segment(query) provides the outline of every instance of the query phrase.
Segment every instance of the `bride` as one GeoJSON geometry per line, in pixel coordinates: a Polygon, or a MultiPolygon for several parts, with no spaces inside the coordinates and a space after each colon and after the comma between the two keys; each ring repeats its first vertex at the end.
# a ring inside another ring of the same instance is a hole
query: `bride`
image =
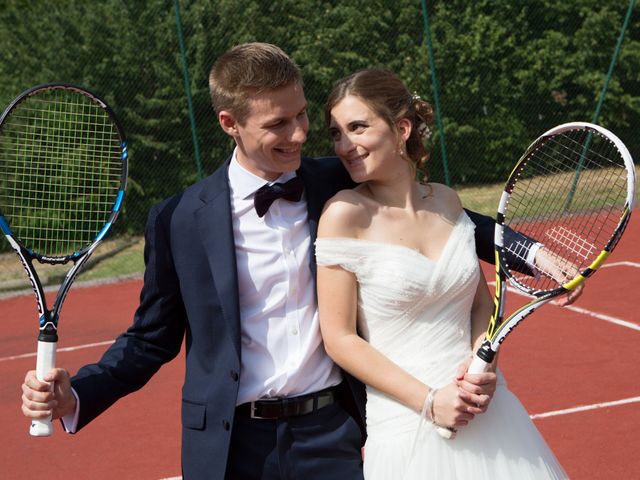
{"type": "Polygon", "coordinates": [[[426,479],[524,479],[567,478],[563,470],[533,424],[520,402],[508,389],[501,372],[485,374],[489,384],[497,379],[495,392],[485,392],[464,378],[470,355],[481,342],[494,306],[478,263],[474,243],[474,224],[467,216],[455,192],[444,185],[415,181],[417,171],[427,157],[422,140],[432,116],[430,105],[410,93],[397,75],[385,70],[362,70],[336,83],[327,101],[326,116],[336,152],[359,187],[339,192],[327,204],[320,221],[316,249],[320,322],[325,348],[335,362],[367,385],[366,421],[368,437],[364,452],[365,480],[426,479]],[[454,440],[443,440],[432,426],[436,424],[460,430],[454,440]]]}

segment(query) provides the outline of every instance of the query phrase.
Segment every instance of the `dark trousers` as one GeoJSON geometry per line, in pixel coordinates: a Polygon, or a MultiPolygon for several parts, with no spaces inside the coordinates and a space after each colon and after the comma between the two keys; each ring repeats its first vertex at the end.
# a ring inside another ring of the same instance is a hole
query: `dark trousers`
{"type": "Polygon", "coordinates": [[[337,402],[310,414],[273,420],[253,419],[236,416],[232,433],[225,480],[362,480],[361,431],[357,423],[337,402]]]}

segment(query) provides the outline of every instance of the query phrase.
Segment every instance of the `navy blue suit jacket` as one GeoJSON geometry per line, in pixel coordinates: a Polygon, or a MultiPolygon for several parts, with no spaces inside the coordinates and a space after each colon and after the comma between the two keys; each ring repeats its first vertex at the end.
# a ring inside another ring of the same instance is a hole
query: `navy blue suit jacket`
{"type": "MultiPolygon", "coordinates": [[[[140,301],[132,326],[114,342],[98,363],[83,367],[71,381],[80,399],[79,430],[120,398],[142,387],[162,365],[176,357],[185,338],[186,348],[186,369],[182,397],[182,459],[183,473],[186,479],[223,479],[225,470],[237,396],[240,367],[240,319],[235,251],[232,224],[227,161],[210,176],[154,207],[150,212],[146,231],[145,259],[146,267],[140,301]]],[[[352,187],[353,183],[337,159],[329,157],[317,159],[304,158],[298,173],[303,178],[308,207],[309,233],[313,244],[316,238],[318,222],[324,203],[339,190],[352,187]]],[[[476,233],[480,258],[493,262],[493,220],[469,212],[477,226],[476,233]]],[[[346,374],[344,404],[363,426],[365,398],[363,385],[346,374]]],[[[316,270],[313,253],[309,259],[312,275],[316,270]]]]}

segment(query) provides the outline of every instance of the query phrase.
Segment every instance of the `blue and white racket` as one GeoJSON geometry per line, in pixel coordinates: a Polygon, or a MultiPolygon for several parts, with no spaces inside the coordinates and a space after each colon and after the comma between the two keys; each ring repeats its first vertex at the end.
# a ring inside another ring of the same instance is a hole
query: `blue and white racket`
{"type": "MultiPolygon", "coordinates": [[[[83,265],[108,232],[121,210],[127,178],[128,156],[124,132],[113,111],[102,99],[80,87],[63,84],[47,84],[28,89],[11,102],[0,118],[0,229],[18,255],[27,273],[36,296],[39,315],[39,329],[36,374],[40,381],[55,365],[58,322],[62,305],[72,283],[83,265]],[[48,308],[43,288],[33,261],[42,264],[71,264],[58,291],[52,309],[48,308]]],[[[29,432],[34,436],[49,436],[52,432],[51,418],[44,420],[33,420],[29,432]]]]}

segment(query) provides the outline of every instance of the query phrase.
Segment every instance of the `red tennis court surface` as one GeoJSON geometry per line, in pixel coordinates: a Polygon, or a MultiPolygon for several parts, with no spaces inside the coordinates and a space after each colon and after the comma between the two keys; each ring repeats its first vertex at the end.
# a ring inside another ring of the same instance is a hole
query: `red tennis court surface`
{"type": "MultiPolygon", "coordinates": [[[[634,217],[627,233],[605,267],[591,280],[583,297],[570,309],[547,305],[521,324],[502,349],[500,363],[511,388],[533,416],[534,420],[572,479],[640,479],[640,352],[640,315],[636,307],[640,283],[640,253],[636,245],[640,237],[640,219],[634,217]],[[554,333],[552,338],[542,337],[544,331],[554,333]]],[[[73,478],[97,480],[128,479],[157,479],[180,476],[180,398],[184,363],[182,355],[159,372],[144,389],[122,400],[77,435],[67,435],[58,427],[52,438],[31,438],[28,433],[29,422],[20,412],[21,384],[26,371],[34,368],[36,339],[35,301],[32,293],[0,301],[3,337],[0,346],[0,407],[3,413],[3,447],[0,451],[1,479],[18,479],[41,476],[49,480],[73,478]]],[[[73,287],[62,312],[58,364],[74,372],[83,364],[97,360],[109,341],[128,326],[137,303],[141,281],[130,280],[109,285],[73,287]]],[[[510,297],[513,306],[524,299],[513,293],[510,297]]],[[[492,268],[486,268],[487,280],[493,281],[492,268]]]]}

